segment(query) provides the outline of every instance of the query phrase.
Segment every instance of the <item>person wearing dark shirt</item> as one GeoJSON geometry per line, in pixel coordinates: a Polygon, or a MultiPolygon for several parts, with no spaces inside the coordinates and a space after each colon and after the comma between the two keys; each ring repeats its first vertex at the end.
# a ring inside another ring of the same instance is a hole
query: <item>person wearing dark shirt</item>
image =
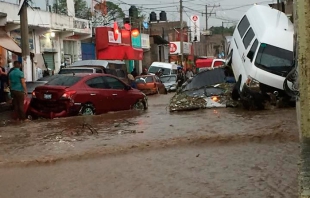
{"type": "Polygon", "coordinates": [[[135,67],[131,73],[131,75],[135,78],[138,74],[136,70],[136,69],[135,67]]]}

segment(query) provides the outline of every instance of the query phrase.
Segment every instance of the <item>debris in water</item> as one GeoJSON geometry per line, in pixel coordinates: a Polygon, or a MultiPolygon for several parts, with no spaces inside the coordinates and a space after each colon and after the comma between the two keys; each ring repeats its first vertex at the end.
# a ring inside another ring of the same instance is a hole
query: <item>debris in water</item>
{"type": "Polygon", "coordinates": [[[197,154],[196,157],[199,157],[200,155],[201,154],[197,154]]]}
{"type": "Polygon", "coordinates": [[[84,129],[86,127],[89,129],[92,134],[96,134],[94,133],[98,134],[98,131],[93,127],[89,124],[85,123],[84,122],[82,128],[84,129]]]}

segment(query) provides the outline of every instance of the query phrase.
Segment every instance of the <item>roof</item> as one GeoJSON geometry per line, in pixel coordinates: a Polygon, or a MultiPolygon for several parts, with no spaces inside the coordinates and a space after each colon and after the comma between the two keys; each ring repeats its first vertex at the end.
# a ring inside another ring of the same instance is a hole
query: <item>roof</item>
{"type": "Polygon", "coordinates": [[[263,43],[267,43],[284,49],[291,50],[293,49],[293,41],[294,27],[292,23],[284,13],[270,7],[261,5],[255,5],[249,9],[246,13],[246,15],[254,31],[256,36],[259,40],[259,41],[263,43]],[[284,39],[287,42],[283,42],[284,39]]]}
{"type": "Polygon", "coordinates": [[[84,65],[93,66],[102,66],[107,67],[109,63],[116,64],[125,64],[125,62],[124,61],[116,60],[81,60],[83,61],[79,61],[75,62],[69,66],[86,66],[84,65]]]}

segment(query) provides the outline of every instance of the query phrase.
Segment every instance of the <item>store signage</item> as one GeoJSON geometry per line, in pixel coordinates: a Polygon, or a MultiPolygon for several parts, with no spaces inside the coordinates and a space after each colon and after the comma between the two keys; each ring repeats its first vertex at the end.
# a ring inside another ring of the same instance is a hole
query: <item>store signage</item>
{"type": "Polygon", "coordinates": [[[150,38],[148,34],[141,34],[141,47],[144,49],[150,49],[150,38]]]}
{"type": "Polygon", "coordinates": [[[108,31],[108,39],[109,43],[114,43],[119,44],[123,43],[121,42],[122,40],[120,34],[117,38],[116,40],[115,38],[114,31],[108,31]]]}
{"type": "MultiPolygon", "coordinates": [[[[170,54],[180,54],[181,50],[180,49],[180,42],[170,42],[169,46],[170,48],[170,54]]],[[[183,42],[183,54],[188,55],[190,54],[191,50],[191,43],[185,42],[183,42]]]]}

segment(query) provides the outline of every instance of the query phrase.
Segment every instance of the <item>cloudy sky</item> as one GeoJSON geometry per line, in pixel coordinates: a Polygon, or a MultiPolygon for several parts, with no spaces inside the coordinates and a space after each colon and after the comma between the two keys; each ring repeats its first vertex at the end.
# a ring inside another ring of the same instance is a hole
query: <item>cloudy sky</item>
{"type": "MultiPolygon", "coordinates": [[[[238,21],[251,5],[255,4],[254,3],[266,5],[269,3],[273,3],[277,0],[212,0],[183,0],[184,12],[183,16],[184,20],[188,21],[188,18],[192,15],[196,15],[200,16],[200,25],[203,30],[207,26],[205,21],[206,16],[201,14],[205,12],[205,5],[208,5],[208,12],[213,14],[209,17],[208,21],[209,27],[214,26],[221,26],[223,21],[225,21],[225,26],[229,26],[230,22],[234,22],[238,21]]],[[[120,5],[125,12],[125,14],[128,14],[128,9],[132,4],[143,8],[144,13],[148,15],[152,11],[156,12],[159,17],[159,11],[167,11],[167,16],[169,21],[179,20],[179,0],[161,0],[157,1],[151,0],[109,0],[114,3],[120,5]]],[[[46,6],[46,0],[33,0],[35,6],[40,7],[45,10],[46,6]]],[[[0,0],[7,2],[16,3],[20,0],[0,0]]],[[[90,6],[92,0],[86,0],[90,6]]],[[[49,0],[51,5],[55,0],[49,0]]]]}

